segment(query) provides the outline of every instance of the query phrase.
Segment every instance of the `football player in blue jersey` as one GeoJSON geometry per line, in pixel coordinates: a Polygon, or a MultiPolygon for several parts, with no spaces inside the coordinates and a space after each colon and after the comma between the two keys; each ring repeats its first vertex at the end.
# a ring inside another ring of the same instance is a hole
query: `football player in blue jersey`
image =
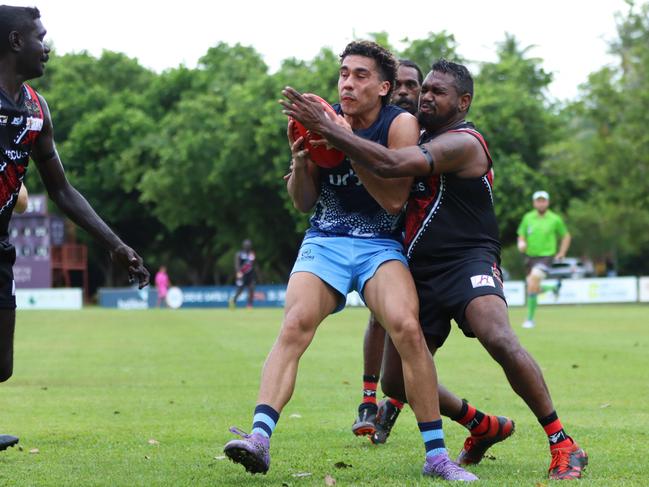
{"type": "MultiPolygon", "coordinates": [[[[450,461],[444,442],[437,393],[436,372],[418,321],[418,302],[414,284],[405,260],[401,239],[401,221],[403,205],[410,190],[412,177],[386,181],[348,159],[335,168],[318,167],[309,157],[301,137],[294,141],[289,134],[293,158],[292,169],[287,186],[295,207],[303,212],[314,212],[288,283],[284,320],[278,337],[266,361],[250,434],[232,428],[242,438],[229,441],[225,447],[226,456],[253,473],[266,473],[270,464],[270,438],[277,424],[281,411],[293,393],[300,358],[311,342],[318,326],[327,316],[344,308],[347,294],[352,290],[358,291],[390,335],[403,359],[403,370],[408,398],[417,419],[426,451],[423,474],[450,480],[478,480],[475,476],[450,461]]],[[[419,135],[419,128],[415,117],[389,103],[398,64],[390,52],[372,42],[356,41],[349,44],[340,56],[338,88],[341,103],[334,107],[358,135],[394,149],[415,144],[419,135]]]]}

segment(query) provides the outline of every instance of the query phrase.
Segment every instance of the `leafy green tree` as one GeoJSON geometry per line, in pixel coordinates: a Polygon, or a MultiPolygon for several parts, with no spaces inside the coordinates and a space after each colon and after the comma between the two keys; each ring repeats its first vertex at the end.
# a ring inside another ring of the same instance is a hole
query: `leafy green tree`
{"type": "MultiPolygon", "coordinates": [[[[121,53],[104,52],[98,59],[86,53],[52,55],[45,78],[33,83],[51,104],[58,144],[69,177],[112,226],[143,255],[153,269],[164,262],[178,284],[231,283],[233,255],[245,237],[253,239],[264,281],[285,282],[309,217],[294,210],[282,177],[288,172],[290,152],[286,138],[286,118],[277,102],[284,85],[318,94],[332,103],[338,102],[338,53],[325,47],[311,60],[286,59],[276,73],[270,73],[260,54],[253,47],[220,43],[208,49],[196,68],[180,67],[156,74],[121,53]]],[[[628,15],[619,18],[619,38],[610,45],[620,64],[591,74],[578,99],[562,107],[551,100],[546,92],[552,77],[535,58],[509,34],[497,47],[497,61],[477,64],[474,104],[468,116],[486,136],[494,160],[496,209],[512,270],[517,251],[511,249],[520,217],[531,208],[531,192],[541,187],[553,193],[553,208],[567,213],[576,252],[594,255],[612,252],[618,256],[623,269],[649,271],[645,256],[649,247],[649,235],[644,230],[649,223],[649,190],[647,181],[649,142],[644,126],[649,104],[649,6],[630,4],[628,15]]],[[[464,62],[453,35],[443,30],[420,39],[402,39],[396,51],[385,31],[368,35],[400,56],[415,61],[424,71],[439,57],[464,62]]],[[[105,252],[89,241],[93,281],[117,284],[123,276],[112,276],[105,252]]],[[[31,190],[41,188],[32,174],[26,181],[31,190]]]]}
{"type": "Polygon", "coordinates": [[[425,76],[434,62],[441,58],[443,58],[460,63],[464,62],[463,57],[458,54],[458,47],[454,36],[446,31],[442,31],[438,33],[430,32],[426,38],[410,40],[409,38],[402,39],[402,43],[408,46],[399,53],[400,58],[409,59],[417,64],[421,69],[425,76]]]}
{"type": "MultiPolygon", "coordinates": [[[[561,126],[560,119],[546,95],[546,89],[551,81],[551,75],[543,71],[541,59],[528,57],[529,48],[522,48],[514,37],[507,35],[497,49],[498,59],[494,62],[481,63],[479,72],[475,77],[475,88],[474,99],[468,119],[474,121],[487,140],[494,160],[496,209],[503,241],[506,245],[515,242],[517,227],[524,213],[530,209],[532,192],[540,187],[553,191],[553,184],[541,169],[545,146],[554,140],[561,126]]],[[[562,199],[552,197],[556,202],[562,199]]]]}
{"type": "Polygon", "coordinates": [[[621,273],[635,274],[649,272],[649,263],[645,257],[649,248],[649,235],[646,231],[649,221],[649,137],[646,130],[646,115],[649,110],[649,4],[637,5],[630,1],[627,15],[618,17],[618,39],[611,44],[611,52],[618,57],[618,65],[604,68],[592,74],[583,86],[580,99],[566,108],[566,112],[574,120],[571,131],[561,145],[553,147],[553,159],[546,164],[557,173],[561,170],[574,189],[575,198],[570,201],[569,221],[576,236],[574,245],[579,251],[596,256],[608,253],[618,256],[621,273]]]}
{"type": "Polygon", "coordinates": [[[276,257],[277,252],[289,247],[293,252],[297,244],[292,216],[284,210],[284,183],[282,177],[288,169],[288,149],[285,141],[286,119],[281,113],[277,101],[281,86],[276,79],[266,75],[266,67],[253,49],[219,44],[202,58],[191,95],[184,96],[162,120],[160,130],[148,138],[153,162],[142,175],[137,184],[143,201],[153,206],[153,214],[171,231],[186,234],[185,249],[178,249],[177,257],[186,261],[195,271],[197,281],[204,282],[216,271],[217,281],[223,281],[232,271],[232,256],[244,238],[252,238],[264,273],[270,279],[285,280],[287,256],[276,257]],[[278,232],[277,228],[285,228],[287,232],[278,232]],[[195,240],[196,245],[186,245],[195,240]]]}

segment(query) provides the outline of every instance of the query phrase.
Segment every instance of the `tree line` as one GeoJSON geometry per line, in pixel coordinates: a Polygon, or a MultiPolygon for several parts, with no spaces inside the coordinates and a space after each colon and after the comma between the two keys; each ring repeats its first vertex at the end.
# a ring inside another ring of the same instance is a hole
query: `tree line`
{"type": "MultiPolygon", "coordinates": [[[[292,208],[282,176],[288,171],[290,153],[286,140],[286,120],[277,103],[282,87],[289,84],[302,91],[316,93],[333,103],[337,100],[338,54],[325,47],[311,60],[287,58],[273,74],[254,47],[221,43],[209,48],[195,69],[182,66],[156,74],[124,54],[106,51],[98,58],[85,52],[51,56],[45,77],[33,84],[50,103],[59,151],[70,179],[117,232],[144,257],[151,270],[164,263],[176,284],[221,284],[231,282],[233,255],[245,237],[253,240],[264,282],[285,282],[309,219],[292,208]]],[[[453,34],[443,31],[418,39],[402,39],[403,49],[395,49],[384,31],[368,36],[393,50],[396,56],[413,60],[425,70],[439,57],[469,63],[475,79],[475,98],[468,117],[486,137],[495,163],[495,201],[504,248],[503,263],[516,278],[522,275],[521,260],[515,249],[515,230],[523,214],[531,208],[531,193],[539,187],[550,191],[554,209],[564,215],[573,236],[572,255],[614,259],[621,274],[649,274],[649,231],[649,136],[645,126],[649,108],[649,4],[629,5],[628,12],[618,15],[618,36],[609,46],[617,61],[589,75],[575,100],[557,101],[547,94],[553,76],[543,68],[543,60],[529,55],[529,49],[509,34],[496,46],[497,60],[491,63],[463,59],[453,34]]],[[[114,274],[105,252],[80,234],[89,247],[92,285],[124,285],[125,276],[114,274]]],[[[43,189],[33,167],[26,182],[32,193],[43,189]]]]}

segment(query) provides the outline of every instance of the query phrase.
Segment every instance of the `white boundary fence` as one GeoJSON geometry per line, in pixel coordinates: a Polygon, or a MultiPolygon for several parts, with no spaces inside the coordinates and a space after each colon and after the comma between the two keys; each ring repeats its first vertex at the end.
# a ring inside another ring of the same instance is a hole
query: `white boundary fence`
{"type": "Polygon", "coordinates": [[[78,310],[82,309],[83,301],[82,288],[49,288],[47,289],[15,289],[17,310],[78,310]]]}
{"type": "MultiPolygon", "coordinates": [[[[562,283],[562,287],[558,297],[550,292],[539,294],[539,305],[561,304],[622,303],[649,302],[649,277],[612,277],[610,278],[564,279],[562,283]]],[[[21,310],[29,310],[46,309],[50,310],[73,309],[81,309],[83,304],[82,290],[78,288],[54,288],[52,289],[16,289],[16,296],[17,308],[21,310]]],[[[505,293],[509,306],[524,306],[526,301],[525,285],[524,281],[506,281],[505,286],[505,293]]],[[[358,293],[352,292],[347,297],[347,306],[365,306],[358,293]]],[[[138,296],[143,293],[142,308],[148,308],[149,289],[141,291],[126,289],[131,293],[138,296]]],[[[151,287],[150,292],[155,293],[155,289],[151,287]]],[[[282,306],[280,301],[274,306],[282,306]]],[[[553,280],[546,280],[547,283],[553,283],[553,280]]]]}
{"type": "MultiPolygon", "coordinates": [[[[538,305],[563,304],[620,303],[649,302],[649,277],[612,277],[604,278],[564,279],[558,297],[551,292],[546,292],[539,295],[538,305]]],[[[505,286],[505,295],[509,306],[524,306],[526,302],[525,281],[506,281],[505,286]]],[[[364,305],[358,294],[354,292],[347,296],[347,306],[360,306],[364,305]]],[[[542,282],[553,285],[557,280],[547,279],[542,282]]]]}

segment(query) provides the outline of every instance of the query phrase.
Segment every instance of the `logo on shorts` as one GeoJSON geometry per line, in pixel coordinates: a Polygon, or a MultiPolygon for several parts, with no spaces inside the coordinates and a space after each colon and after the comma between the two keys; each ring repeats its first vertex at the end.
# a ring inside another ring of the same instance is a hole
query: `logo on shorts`
{"type": "Polygon", "coordinates": [[[302,250],[297,260],[300,261],[307,260],[311,261],[315,259],[315,255],[312,255],[312,250],[307,248],[307,249],[302,250]]]}
{"type": "Polygon", "coordinates": [[[470,277],[473,288],[482,287],[496,287],[494,281],[494,277],[487,275],[478,275],[470,277]]]}

